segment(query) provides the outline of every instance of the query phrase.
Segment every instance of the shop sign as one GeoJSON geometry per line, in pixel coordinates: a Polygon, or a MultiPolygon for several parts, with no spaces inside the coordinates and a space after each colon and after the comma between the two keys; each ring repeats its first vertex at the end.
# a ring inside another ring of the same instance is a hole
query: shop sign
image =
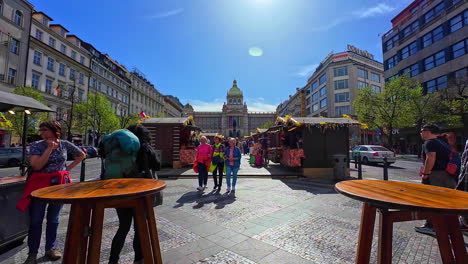
{"type": "Polygon", "coordinates": [[[347,49],[363,56],[371,59],[374,60],[374,55],[365,50],[361,50],[352,45],[348,44],[347,47],[347,49]]]}

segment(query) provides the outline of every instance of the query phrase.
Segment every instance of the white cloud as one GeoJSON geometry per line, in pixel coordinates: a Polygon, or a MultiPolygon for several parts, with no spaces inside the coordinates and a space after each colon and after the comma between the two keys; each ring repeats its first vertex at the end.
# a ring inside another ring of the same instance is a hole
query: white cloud
{"type": "Polygon", "coordinates": [[[180,14],[181,13],[185,10],[181,8],[178,9],[172,10],[159,13],[150,16],[147,18],[153,19],[157,19],[164,18],[180,14]]]}
{"type": "MultiPolygon", "coordinates": [[[[223,98],[216,98],[211,101],[205,101],[197,100],[189,99],[191,100],[185,99],[181,101],[190,103],[193,107],[196,112],[221,112],[225,99],[223,98]]],[[[258,98],[245,98],[245,102],[247,103],[248,111],[251,112],[267,112],[276,111],[277,105],[267,103],[264,98],[260,97],[258,98]]]]}
{"type": "Polygon", "coordinates": [[[388,6],[387,4],[381,3],[376,6],[365,9],[355,13],[355,15],[361,18],[365,18],[374,16],[381,15],[391,12],[396,9],[395,8],[395,7],[388,6]]]}
{"type": "Polygon", "coordinates": [[[320,64],[312,64],[310,65],[306,65],[300,68],[296,75],[302,77],[307,77],[311,76],[311,75],[315,70],[318,66],[320,64]]]}
{"type": "Polygon", "coordinates": [[[312,32],[319,32],[326,31],[344,22],[349,19],[343,18],[337,18],[339,19],[332,20],[329,24],[319,25],[314,27],[313,25],[311,28],[308,29],[312,32]]]}

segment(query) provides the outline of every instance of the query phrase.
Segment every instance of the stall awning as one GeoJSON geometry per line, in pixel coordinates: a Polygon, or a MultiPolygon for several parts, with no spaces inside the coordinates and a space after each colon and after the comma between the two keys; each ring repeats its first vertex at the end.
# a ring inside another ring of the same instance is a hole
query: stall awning
{"type": "Polygon", "coordinates": [[[349,118],[335,118],[315,117],[294,117],[294,119],[298,122],[305,124],[321,124],[325,123],[330,124],[342,124],[357,125],[361,124],[357,121],[349,118]]]}
{"type": "Polygon", "coordinates": [[[7,92],[0,91],[0,112],[5,112],[9,110],[13,110],[17,109],[22,110],[29,110],[32,112],[55,112],[51,108],[30,97],[15,94],[7,92]]]}

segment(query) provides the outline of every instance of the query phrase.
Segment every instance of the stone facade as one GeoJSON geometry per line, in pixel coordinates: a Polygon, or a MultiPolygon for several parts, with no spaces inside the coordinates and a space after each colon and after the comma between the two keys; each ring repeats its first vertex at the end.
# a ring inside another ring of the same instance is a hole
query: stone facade
{"type": "Polygon", "coordinates": [[[237,81],[233,80],[233,85],[229,90],[221,112],[196,112],[190,105],[186,105],[185,110],[186,114],[194,117],[195,124],[205,132],[212,133],[218,133],[225,136],[238,137],[248,136],[255,132],[256,129],[269,121],[274,122],[276,118],[276,113],[272,112],[248,112],[247,104],[244,101],[243,94],[237,85],[237,81]]]}

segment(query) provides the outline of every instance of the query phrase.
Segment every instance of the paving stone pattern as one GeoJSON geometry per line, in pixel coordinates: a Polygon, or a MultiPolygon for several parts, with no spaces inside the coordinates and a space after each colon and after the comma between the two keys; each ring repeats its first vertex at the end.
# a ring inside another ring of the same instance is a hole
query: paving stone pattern
{"type": "MultiPolygon", "coordinates": [[[[156,208],[156,215],[164,263],[256,263],[261,264],[270,263],[293,264],[310,263],[353,263],[355,256],[361,206],[360,202],[349,199],[335,192],[333,188],[334,184],[323,180],[299,178],[291,179],[239,178],[236,194],[226,194],[224,186],[220,192],[211,192],[212,182],[210,177],[209,188],[204,192],[196,191],[197,179],[166,179],[168,187],[164,192],[164,204],[156,208]]],[[[433,237],[418,234],[413,231],[413,227],[421,222],[395,223],[393,243],[393,263],[441,263],[437,242],[433,237]]],[[[101,263],[107,263],[112,239],[118,227],[118,219],[114,209],[106,210],[101,252],[101,263]]],[[[21,263],[27,258],[27,244],[23,244],[0,255],[0,264],[21,263]]],[[[58,247],[62,250],[66,233],[69,210],[67,204],[62,210],[59,228],[58,247]]],[[[132,246],[133,231],[131,229],[121,255],[121,263],[132,263],[134,254],[132,246]]],[[[376,263],[376,254],[377,232],[373,242],[372,263],[376,263]]],[[[44,236],[39,257],[43,256],[44,236]]],[[[41,258],[41,263],[53,263],[41,258]]]]}

